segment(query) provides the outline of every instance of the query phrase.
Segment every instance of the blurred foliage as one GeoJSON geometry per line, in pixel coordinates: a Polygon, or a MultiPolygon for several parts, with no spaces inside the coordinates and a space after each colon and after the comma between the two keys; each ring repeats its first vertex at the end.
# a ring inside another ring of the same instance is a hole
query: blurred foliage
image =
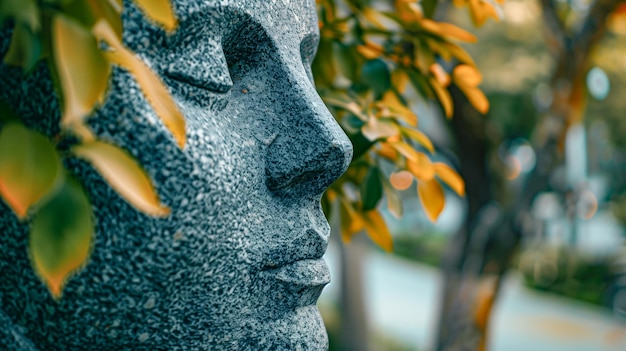
{"type": "MultiPolygon", "coordinates": [[[[33,267],[55,298],[60,298],[67,277],[84,265],[89,256],[93,235],[93,215],[90,202],[82,186],[63,165],[63,158],[78,157],[90,162],[103,177],[123,198],[140,211],[155,216],[167,215],[170,210],[161,204],[146,173],[130,154],[117,146],[97,139],[86,123],[86,119],[105,97],[112,66],[117,65],[131,72],[157,114],[171,132],[181,148],[185,145],[185,121],[161,80],[143,62],[122,44],[122,0],[3,0],[0,4],[0,23],[12,27],[12,36],[9,48],[4,58],[4,64],[22,67],[24,73],[30,72],[42,61],[47,65],[62,109],[58,135],[45,136],[24,125],[20,117],[4,104],[0,105],[0,196],[20,219],[31,221],[29,248],[33,267]]],[[[176,20],[168,0],[151,1],[135,0],[136,5],[142,8],[148,17],[168,31],[176,29],[176,20]]],[[[56,116],[40,116],[51,119],[56,116]]]]}
{"type": "MultiPolygon", "coordinates": [[[[317,0],[321,39],[313,70],[318,91],[354,145],[354,157],[347,172],[327,191],[322,201],[327,214],[333,212],[331,206],[339,206],[342,238],[347,242],[359,231],[365,230],[374,243],[386,250],[392,250],[392,238],[377,207],[385,194],[390,213],[399,218],[403,213],[403,205],[398,192],[409,188],[413,180],[417,181],[418,196],[429,219],[435,221],[445,206],[443,182],[462,197],[465,193],[464,182],[456,172],[446,164],[430,161],[435,149],[429,138],[418,129],[418,118],[412,110],[410,101],[420,96],[437,101],[446,117],[451,118],[453,111],[452,99],[447,88],[452,83],[459,88],[477,110],[484,114],[489,110],[489,103],[478,86],[483,80],[471,57],[458,43],[476,43],[474,35],[454,25],[432,20],[439,2],[402,0],[388,1],[346,0],[317,0]],[[390,175],[383,171],[390,168],[394,170],[390,175]]],[[[480,0],[454,1],[457,6],[467,5],[475,25],[482,25],[488,17],[498,18],[492,3],[480,0]]]]}
{"type": "Polygon", "coordinates": [[[536,289],[557,294],[593,304],[611,307],[610,294],[611,285],[615,283],[617,277],[624,274],[623,267],[619,266],[620,254],[597,257],[586,255],[571,248],[561,247],[563,248],[532,248],[527,250],[521,255],[518,266],[524,277],[525,283],[529,286],[536,289]]]}

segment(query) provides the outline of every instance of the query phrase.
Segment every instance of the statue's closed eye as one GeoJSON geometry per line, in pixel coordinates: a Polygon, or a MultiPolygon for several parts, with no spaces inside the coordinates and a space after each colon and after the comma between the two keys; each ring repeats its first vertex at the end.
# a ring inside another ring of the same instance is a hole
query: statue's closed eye
{"type": "Polygon", "coordinates": [[[228,66],[223,52],[220,43],[206,40],[198,43],[194,47],[181,50],[180,54],[173,52],[167,59],[167,63],[165,66],[165,75],[173,79],[207,90],[218,93],[226,93],[232,88],[233,84],[232,80],[229,74],[228,66]]]}

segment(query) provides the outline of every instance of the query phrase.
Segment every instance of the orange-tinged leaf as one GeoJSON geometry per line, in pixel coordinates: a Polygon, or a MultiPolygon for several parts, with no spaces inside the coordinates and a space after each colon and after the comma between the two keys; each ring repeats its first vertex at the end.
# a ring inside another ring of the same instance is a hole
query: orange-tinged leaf
{"type": "Polygon", "coordinates": [[[388,143],[381,142],[380,144],[379,142],[379,149],[376,150],[376,153],[382,157],[386,158],[393,161],[398,157],[398,152],[388,143]]]}
{"type": "Polygon", "coordinates": [[[465,196],[465,185],[463,180],[457,172],[447,165],[443,163],[435,162],[433,165],[436,175],[454,191],[460,196],[465,196]]]}
{"type": "Polygon", "coordinates": [[[406,136],[416,141],[430,152],[433,153],[434,151],[434,147],[432,143],[428,137],[420,131],[414,128],[406,127],[402,127],[401,130],[406,136]]]}
{"type": "Polygon", "coordinates": [[[397,142],[393,142],[389,143],[394,149],[404,156],[407,160],[411,160],[416,161],[418,157],[418,152],[411,146],[403,142],[399,141],[397,142]]]}
{"type": "Polygon", "coordinates": [[[102,100],[107,88],[108,79],[111,68],[98,47],[98,43],[92,34],[72,19],[58,14],[52,19],[54,61],[58,72],[63,94],[63,111],[62,124],[66,126],[79,122],[90,113],[97,103],[102,100]]]}
{"type": "Polygon", "coordinates": [[[382,54],[382,48],[380,49],[373,47],[370,45],[360,45],[356,47],[356,49],[361,55],[369,60],[371,60],[379,58],[382,54]]]}
{"type": "Polygon", "coordinates": [[[453,71],[453,77],[455,82],[459,85],[474,87],[478,86],[482,80],[482,76],[478,70],[474,67],[466,64],[462,64],[455,67],[453,71]]]}
{"type": "Polygon", "coordinates": [[[468,99],[469,101],[476,110],[483,114],[487,113],[490,105],[488,100],[482,91],[478,88],[465,87],[459,86],[468,99]]]}
{"type": "Polygon", "coordinates": [[[59,299],[68,276],[84,265],[89,255],[93,233],[93,223],[91,206],[83,189],[75,179],[68,175],[59,190],[52,199],[41,208],[35,215],[30,232],[29,242],[30,256],[35,270],[47,286],[54,298],[59,299]]]}
{"type": "Polygon", "coordinates": [[[428,19],[423,19],[420,23],[423,28],[431,33],[436,34],[441,36],[453,38],[462,41],[473,43],[477,41],[477,38],[472,34],[456,26],[449,23],[441,22],[436,22],[432,20],[428,19]]]}
{"type": "Polygon", "coordinates": [[[363,222],[366,231],[371,240],[380,247],[388,252],[392,251],[393,247],[392,239],[391,235],[383,218],[380,213],[376,210],[373,210],[363,213],[363,222]]]}
{"type": "Polygon", "coordinates": [[[413,181],[414,177],[410,172],[404,170],[400,170],[402,171],[392,173],[389,180],[394,189],[400,190],[404,190],[408,189],[411,185],[413,181]]]}
{"type": "Polygon", "coordinates": [[[170,209],[161,204],[150,180],[146,173],[132,156],[117,146],[100,141],[93,142],[79,145],[73,148],[73,153],[79,157],[89,161],[110,185],[127,201],[138,210],[144,213],[154,216],[164,216],[170,214],[170,209]]]}
{"type": "Polygon", "coordinates": [[[407,160],[407,167],[408,171],[412,173],[418,180],[428,181],[434,178],[435,172],[433,165],[428,156],[420,152],[416,152],[417,156],[415,160],[407,160]]]}
{"type": "Polygon", "coordinates": [[[462,62],[469,65],[475,65],[475,63],[471,56],[460,46],[454,43],[448,42],[441,43],[449,53],[456,58],[461,62],[462,62]]]}
{"type": "Polygon", "coordinates": [[[108,25],[106,21],[99,21],[94,28],[95,35],[109,44],[116,51],[106,52],[106,57],[109,61],[118,65],[126,69],[132,73],[144,94],[158,116],[173,135],[179,146],[183,148],[186,141],[185,121],[183,116],[161,80],[147,65],[129,50],[123,46],[116,36],[112,28],[108,25]]]}
{"type": "Polygon", "coordinates": [[[496,22],[500,20],[497,12],[494,6],[488,2],[483,0],[467,0],[470,11],[471,16],[473,21],[476,26],[482,26],[486,21],[489,17],[493,18],[496,22]]]}
{"type": "Polygon", "coordinates": [[[4,126],[0,133],[0,195],[21,220],[26,217],[28,209],[54,190],[61,179],[61,163],[55,147],[45,136],[30,130],[17,123],[9,123],[4,126]]]}
{"type": "Polygon", "coordinates": [[[383,138],[391,137],[399,134],[399,129],[397,125],[389,120],[381,119],[371,116],[365,124],[361,128],[362,133],[368,140],[373,141],[383,138]]]}
{"type": "Polygon", "coordinates": [[[433,178],[433,179],[426,181],[418,181],[418,194],[422,205],[428,218],[433,222],[435,222],[443,210],[445,203],[445,195],[442,187],[437,180],[433,178]]]}
{"type": "Polygon", "coordinates": [[[176,29],[177,24],[177,20],[174,14],[171,4],[170,0],[134,0],[138,7],[142,9],[149,18],[158,24],[162,26],[165,30],[170,32],[176,29]]]}
{"type": "Polygon", "coordinates": [[[440,84],[434,77],[430,77],[430,84],[434,91],[437,97],[437,100],[441,103],[444,113],[447,118],[451,118],[453,113],[453,102],[449,92],[443,87],[440,84]]]}

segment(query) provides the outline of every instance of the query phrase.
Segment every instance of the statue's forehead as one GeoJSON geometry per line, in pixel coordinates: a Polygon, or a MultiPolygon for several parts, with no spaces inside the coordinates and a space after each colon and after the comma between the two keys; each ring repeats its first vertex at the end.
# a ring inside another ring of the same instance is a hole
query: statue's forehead
{"type": "Polygon", "coordinates": [[[179,21],[183,22],[189,19],[193,21],[201,21],[205,19],[212,22],[222,30],[232,29],[238,25],[232,18],[239,17],[245,17],[252,21],[257,23],[271,36],[283,36],[288,33],[301,37],[318,31],[315,0],[173,0],[179,21]]]}

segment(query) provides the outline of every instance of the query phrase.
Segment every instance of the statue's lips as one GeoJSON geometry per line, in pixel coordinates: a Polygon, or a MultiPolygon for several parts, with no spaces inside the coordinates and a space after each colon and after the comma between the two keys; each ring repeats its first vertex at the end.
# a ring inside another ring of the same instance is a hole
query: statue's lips
{"type": "Polygon", "coordinates": [[[260,274],[265,277],[270,277],[293,286],[304,287],[322,287],[330,282],[330,271],[323,257],[318,259],[305,259],[282,265],[278,267],[264,269],[260,274]]]}

